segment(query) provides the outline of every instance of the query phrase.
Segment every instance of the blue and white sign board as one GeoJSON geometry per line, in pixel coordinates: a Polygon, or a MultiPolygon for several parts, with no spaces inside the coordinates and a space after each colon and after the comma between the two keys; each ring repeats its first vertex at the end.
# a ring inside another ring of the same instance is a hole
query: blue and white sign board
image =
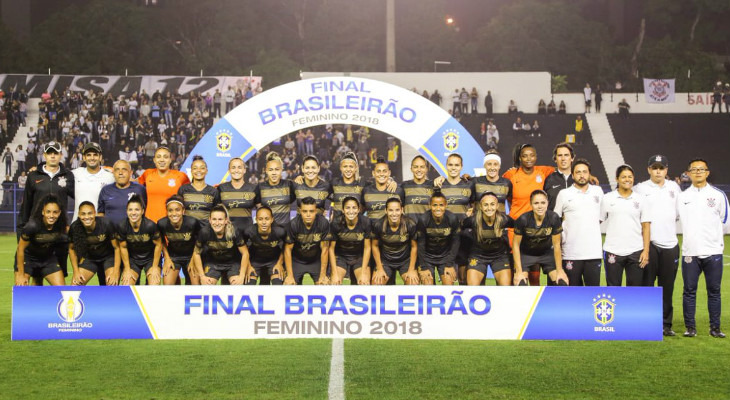
{"type": "Polygon", "coordinates": [[[349,124],[369,127],[389,134],[414,147],[432,163],[441,174],[446,174],[446,160],[451,153],[459,153],[463,159],[463,172],[475,176],[482,169],[483,151],[467,130],[447,112],[421,95],[394,85],[370,79],[350,77],[331,77],[296,81],[266,91],[246,101],[220,119],[203,137],[193,149],[181,168],[188,173],[194,155],[201,155],[206,159],[208,166],[207,183],[213,185],[229,180],[227,170],[229,158],[238,157],[247,160],[264,147],[285,134],[314,126],[329,124],[349,124]]]}
{"type": "Polygon", "coordinates": [[[662,340],[662,311],[661,288],[595,287],[570,288],[542,287],[347,286],[150,286],[136,287],[119,286],[115,287],[13,287],[11,340],[86,339],[225,339],[325,338],[560,340],[662,340]]]}

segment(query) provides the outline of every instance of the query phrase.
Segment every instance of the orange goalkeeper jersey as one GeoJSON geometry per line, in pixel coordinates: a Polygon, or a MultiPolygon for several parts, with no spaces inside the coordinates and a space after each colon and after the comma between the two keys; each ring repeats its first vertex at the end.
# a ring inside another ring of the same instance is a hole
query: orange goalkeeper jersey
{"type": "Polygon", "coordinates": [[[165,203],[168,198],[174,194],[177,194],[178,190],[181,186],[191,182],[185,173],[175,170],[168,170],[162,177],[156,169],[147,169],[138,179],[138,183],[146,186],[148,201],[145,216],[155,222],[166,216],[166,210],[165,203]]]}

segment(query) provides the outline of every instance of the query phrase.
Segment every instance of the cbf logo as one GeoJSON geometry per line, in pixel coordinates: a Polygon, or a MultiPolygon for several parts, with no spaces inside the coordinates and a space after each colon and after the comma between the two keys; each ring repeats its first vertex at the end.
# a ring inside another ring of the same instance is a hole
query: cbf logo
{"type": "Polygon", "coordinates": [[[594,318],[601,326],[594,327],[594,331],[607,332],[615,332],[614,327],[605,325],[610,324],[614,320],[616,305],[616,299],[610,295],[602,294],[593,298],[594,318]]]}
{"type": "Polygon", "coordinates": [[[452,152],[457,151],[459,144],[459,135],[457,131],[453,130],[447,130],[443,135],[443,139],[444,147],[447,151],[452,152]]]}
{"type": "Polygon", "coordinates": [[[230,151],[232,144],[232,134],[227,130],[223,129],[216,134],[216,146],[219,151],[224,153],[230,151]]]}
{"type": "Polygon", "coordinates": [[[62,298],[57,305],[57,313],[60,319],[65,322],[69,322],[69,323],[78,321],[83,315],[84,311],[84,304],[80,297],[81,291],[61,291],[62,298]]]}

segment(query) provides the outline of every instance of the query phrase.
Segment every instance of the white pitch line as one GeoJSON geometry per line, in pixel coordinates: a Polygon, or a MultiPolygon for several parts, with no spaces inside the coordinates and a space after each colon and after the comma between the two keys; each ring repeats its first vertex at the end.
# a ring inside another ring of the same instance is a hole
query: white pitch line
{"type": "Polygon", "coordinates": [[[329,400],[345,400],[344,385],[344,339],[337,338],[332,340],[332,351],[330,368],[328,396],[329,400]]]}

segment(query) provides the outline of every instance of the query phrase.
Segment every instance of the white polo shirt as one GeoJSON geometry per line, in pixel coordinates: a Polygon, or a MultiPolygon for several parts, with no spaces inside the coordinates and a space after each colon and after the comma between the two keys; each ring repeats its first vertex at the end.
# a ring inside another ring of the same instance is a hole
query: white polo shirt
{"type": "Polygon", "coordinates": [[[646,197],[651,221],[651,242],[658,247],[667,249],[675,247],[678,243],[677,237],[676,222],[678,218],[677,209],[678,201],[681,190],[679,186],[676,182],[669,180],[665,180],[664,184],[660,186],[649,180],[637,184],[634,188],[634,192],[646,197]]]}
{"type": "Polygon", "coordinates": [[[606,225],[606,235],[603,250],[619,256],[626,256],[643,249],[642,222],[651,222],[650,215],[645,198],[634,191],[624,199],[620,194],[616,190],[604,195],[601,205],[601,219],[606,225]]]}
{"type": "Polygon", "coordinates": [[[700,189],[691,186],[680,194],[678,208],[683,234],[682,252],[684,256],[705,258],[709,256],[723,254],[724,245],[723,228],[728,225],[728,199],[722,191],[709,184],[700,189]]]}
{"type": "Polygon", "coordinates": [[[585,193],[573,185],[560,191],[557,197],[554,211],[563,218],[562,251],[564,260],[586,260],[602,258],[602,242],[600,225],[601,207],[601,201],[604,196],[603,191],[600,187],[588,184],[585,193]]]}
{"type": "Polygon", "coordinates": [[[85,201],[89,201],[93,203],[95,207],[98,207],[98,200],[99,194],[102,188],[107,185],[115,182],[113,174],[102,167],[97,173],[93,174],[89,173],[86,167],[80,167],[73,170],[75,182],[74,215],[72,221],[75,221],[78,217],[79,205],[85,201]]]}

